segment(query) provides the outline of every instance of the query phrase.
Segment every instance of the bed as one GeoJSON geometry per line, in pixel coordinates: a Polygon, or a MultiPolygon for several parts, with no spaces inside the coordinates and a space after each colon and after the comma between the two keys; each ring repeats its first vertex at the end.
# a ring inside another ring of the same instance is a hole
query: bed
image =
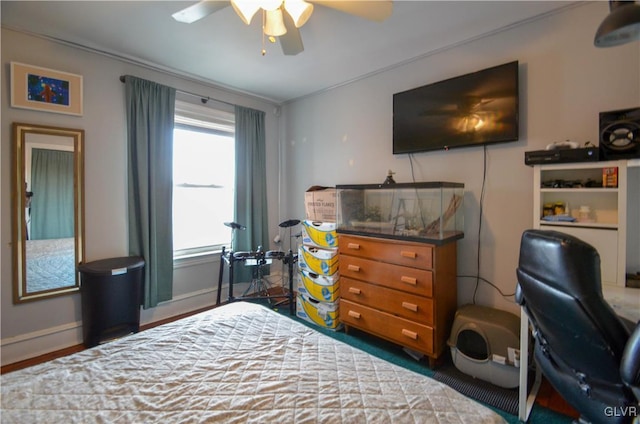
{"type": "Polygon", "coordinates": [[[31,293],[41,291],[76,285],[75,268],[75,261],[74,238],[26,240],[27,286],[27,293],[31,293]]]}
{"type": "Polygon", "coordinates": [[[505,423],[500,415],[437,381],[387,362],[316,331],[288,317],[254,303],[237,302],[125,337],[75,354],[0,376],[2,423],[49,422],[188,423],[192,422],[253,423],[287,422],[292,423],[505,423]]]}

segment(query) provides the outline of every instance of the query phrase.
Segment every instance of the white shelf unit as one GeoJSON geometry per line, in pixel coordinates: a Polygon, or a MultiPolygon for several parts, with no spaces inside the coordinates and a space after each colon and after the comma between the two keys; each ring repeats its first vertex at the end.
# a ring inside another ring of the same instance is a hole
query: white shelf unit
{"type": "MultiPolygon", "coordinates": [[[[640,272],[640,159],[629,160],[543,165],[534,165],[534,209],[533,228],[553,229],[574,235],[593,245],[598,251],[601,257],[602,282],[609,284],[603,285],[603,295],[617,314],[633,322],[637,322],[640,317],[640,288],[626,288],[626,271],[631,273],[640,272]],[[559,201],[569,202],[569,207],[576,212],[582,204],[590,206],[595,218],[595,222],[547,222],[541,220],[544,204],[559,201]],[[553,179],[563,179],[572,181],[589,178],[601,180],[604,167],[618,167],[618,188],[541,188],[541,182],[553,179]]],[[[540,368],[536,367],[535,381],[530,391],[527,390],[528,384],[529,355],[522,355],[521,362],[519,388],[519,418],[521,422],[527,422],[541,382],[540,368]]],[[[520,352],[529,352],[529,321],[524,308],[521,308],[521,327],[520,352]]]]}
{"type": "Polygon", "coordinates": [[[626,275],[628,263],[627,247],[629,238],[635,251],[633,255],[637,256],[638,225],[632,221],[637,220],[638,160],[619,160],[611,161],[538,165],[534,166],[534,209],[533,228],[552,229],[573,235],[593,245],[599,252],[601,259],[602,282],[622,287],[626,286],[626,275]],[[578,219],[580,206],[589,206],[591,213],[591,219],[585,221],[565,222],[546,221],[542,219],[544,204],[562,202],[567,206],[569,214],[578,219]],[[618,188],[602,188],[603,168],[618,168],[618,188]],[[578,188],[548,188],[548,183],[554,181],[581,182],[583,186],[578,188]],[[628,211],[632,218],[631,226],[628,226],[628,211]],[[588,181],[599,185],[586,187],[588,181]],[[629,185],[629,173],[630,169],[633,182],[629,185]],[[629,197],[634,207],[628,208],[629,197]]]}

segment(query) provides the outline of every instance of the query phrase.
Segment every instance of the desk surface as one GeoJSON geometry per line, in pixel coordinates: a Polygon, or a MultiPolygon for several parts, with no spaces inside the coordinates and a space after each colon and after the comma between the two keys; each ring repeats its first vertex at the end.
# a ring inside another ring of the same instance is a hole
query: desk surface
{"type": "Polygon", "coordinates": [[[640,322],[640,289],[636,288],[619,287],[617,286],[603,284],[602,288],[604,297],[618,315],[627,319],[635,323],[640,322]]]}

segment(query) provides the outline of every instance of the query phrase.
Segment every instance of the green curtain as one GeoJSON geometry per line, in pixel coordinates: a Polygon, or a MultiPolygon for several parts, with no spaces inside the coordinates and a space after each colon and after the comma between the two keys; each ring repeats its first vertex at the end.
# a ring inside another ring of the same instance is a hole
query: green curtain
{"type": "MultiPolygon", "coordinates": [[[[255,250],[259,245],[268,250],[269,242],[266,184],[265,135],[265,112],[239,106],[235,106],[235,132],[236,146],[235,155],[236,159],[235,168],[236,191],[235,196],[235,221],[246,226],[246,231],[237,230],[234,251],[246,251],[255,250]]],[[[251,267],[238,267],[234,275],[236,281],[251,281],[251,267]]]]}
{"type": "Polygon", "coordinates": [[[175,89],[149,81],[126,75],[125,83],[128,147],[128,204],[129,226],[129,254],[143,257],[145,261],[143,303],[144,309],[154,307],[160,302],[170,300],[173,292],[172,193],[172,168],[175,89]]]}
{"type": "Polygon", "coordinates": [[[33,148],[32,152],[31,165],[31,190],[34,194],[30,206],[31,222],[29,234],[29,239],[46,239],[69,238],[74,236],[74,156],[73,152],[67,151],[33,148]]]}

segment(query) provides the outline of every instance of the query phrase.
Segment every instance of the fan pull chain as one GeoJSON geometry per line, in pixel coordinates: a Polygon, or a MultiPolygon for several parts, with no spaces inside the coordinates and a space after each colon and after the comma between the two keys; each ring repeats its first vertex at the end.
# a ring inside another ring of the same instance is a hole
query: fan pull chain
{"type": "Polygon", "coordinates": [[[266,13],[264,9],[262,9],[262,50],[261,52],[262,56],[266,56],[265,39],[265,35],[266,17],[266,13]]]}

